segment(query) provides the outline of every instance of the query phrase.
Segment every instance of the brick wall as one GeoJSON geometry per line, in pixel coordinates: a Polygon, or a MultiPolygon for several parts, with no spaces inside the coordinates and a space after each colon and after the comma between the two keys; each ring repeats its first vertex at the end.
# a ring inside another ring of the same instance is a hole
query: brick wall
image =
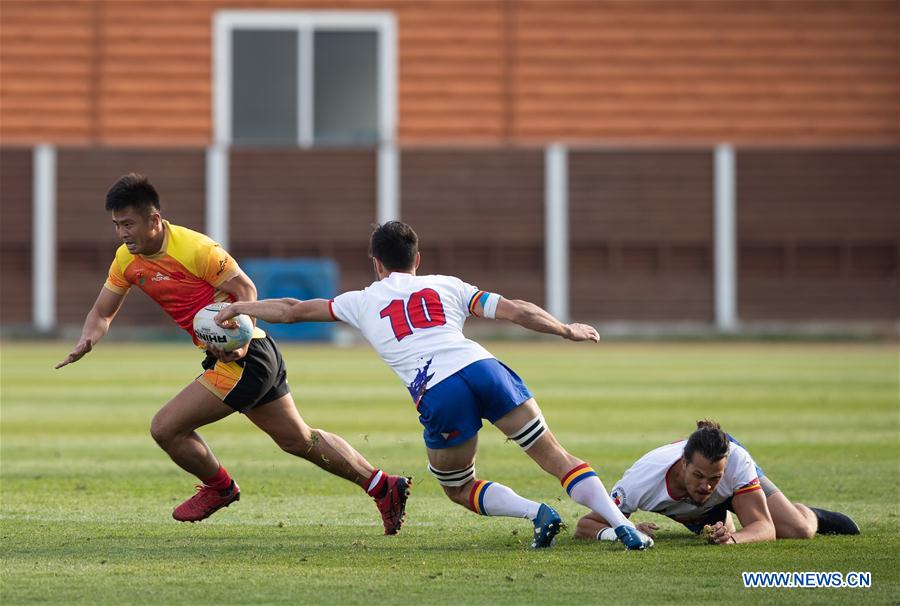
{"type": "Polygon", "coordinates": [[[411,224],[422,241],[422,272],[456,275],[477,286],[514,298],[523,298],[542,303],[544,298],[543,255],[543,155],[542,151],[490,150],[406,150],[401,157],[401,212],[403,219],[411,224]]]}
{"type": "Polygon", "coordinates": [[[896,143],[900,137],[900,55],[899,0],[641,0],[190,0],[4,0],[0,25],[0,136],[8,143],[48,142],[109,145],[207,145],[212,134],[212,19],[221,9],[334,10],[387,10],[395,13],[398,28],[398,129],[401,142],[451,145],[476,141],[491,145],[555,141],[644,141],[766,143],[896,143]]]}
{"type": "MultiPolygon", "coordinates": [[[[203,232],[203,209],[205,202],[205,158],[203,150],[129,150],[61,149],[58,153],[57,180],[57,233],[58,237],[57,274],[58,317],[60,323],[81,323],[104,283],[108,269],[121,242],[116,237],[111,219],[104,206],[106,192],[119,176],[131,172],[139,172],[148,176],[159,193],[163,217],[174,223],[203,232]]],[[[141,292],[129,293],[116,322],[139,325],[166,322],[168,317],[141,292]]]]}
{"type": "Polygon", "coordinates": [[[900,95],[900,29],[898,25],[900,3],[859,0],[770,0],[756,1],[706,0],[596,1],[561,0],[513,3],[512,108],[514,137],[534,139],[583,139],[766,142],[874,141],[895,145],[898,140],[898,99],[900,95]]]}
{"type": "Polygon", "coordinates": [[[341,268],[341,289],[359,288],[371,283],[372,273],[367,256],[367,240],[371,225],[375,222],[376,157],[373,151],[344,151],[256,150],[236,149],[231,152],[231,215],[231,252],[239,260],[246,257],[331,257],[337,260],[341,268]]]}
{"type": "Polygon", "coordinates": [[[0,148],[0,321],[3,325],[31,323],[32,289],[31,267],[32,263],[32,149],[0,148]]]}
{"type": "Polygon", "coordinates": [[[850,151],[832,150],[802,151],[755,150],[737,154],[739,270],[738,307],[742,320],[788,319],[840,319],[900,318],[900,150],[871,149],[850,151]]]}
{"type": "Polygon", "coordinates": [[[570,153],[569,172],[570,183],[571,291],[571,310],[573,317],[594,320],[678,320],[711,321],[713,317],[712,296],[712,239],[713,235],[712,156],[708,151],[673,151],[664,152],[583,151],[570,153]]]}
{"type": "MultiPolygon", "coordinates": [[[[743,320],[893,320],[900,316],[900,151],[889,147],[848,150],[739,150],[737,155],[738,315],[743,320]]],[[[574,319],[590,321],[713,321],[713,153],[703,150],[632,151],[575,149],[569,154],[571,262],[571,308],[574,319]]],[[[455,274],[480,287],[544,304],[544,161],[542,149],[407,149],[401,151],[401,213],[422,238],[422,272],[455,274]]],[[[314,256],[335,258],[341,267],[341,290],[364,287],[373,278],[366,252],[370,225],[375,221],[376,157],[374,151],[233,149],[230,157],[231,251],[237,258],[314,256]]],[[[108,187],[121,174],[137,170],[150,176],[160,193],[164,216],[179,225],[204,230],[205,170],[203,149],[127,150],[61,148],[58,152],[58,318],[63,324],[79,324],[98,293],[118,243],[103,201],[108,187]]],[[[0,321],[5,325],[31,323],[31,149],[0,147],[0,271],[0,321]]],[[[117,322],[155,326],[169,321],[141,292],[128,299],[117,322]]]]}

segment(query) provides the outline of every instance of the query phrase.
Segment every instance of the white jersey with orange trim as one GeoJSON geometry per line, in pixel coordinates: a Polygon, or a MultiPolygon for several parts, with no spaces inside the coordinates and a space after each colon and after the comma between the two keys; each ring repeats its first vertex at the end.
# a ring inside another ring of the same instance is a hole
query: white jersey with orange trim
{"type": "Polygon", "coordinates": [[[624,515],[629,515],[638,509],[665,515],[681,523],[689,523],[703,519],[707,512],[735,495],[761,489],[756,464],[748,452],[736,442],[730,442],[728,459],[724,474],[715,491],[703,505],[697,505],[692,502],[679,500],[672,497],[666,479],[668,471],[682,458],[686,439],[658,448],[644,455],[627,470],[621,480],[616,483],[610,495],[624,515]]]}
{"type": "Polygon", "coordinates": [[[471,315],[477,302],[492,300],[495,307],[498,296],[481,290],[455,277],[439,275],[414,276],[408,273],[392,272],[389,276],[373,283],[363,290],[343,293],[329,302],[332,316],[359,329],[375,350],[402,380],[417,403],[424,391],[472,363],[495,357],[479,344],[466,338],[462,331],[465,320],[471,315]]]}

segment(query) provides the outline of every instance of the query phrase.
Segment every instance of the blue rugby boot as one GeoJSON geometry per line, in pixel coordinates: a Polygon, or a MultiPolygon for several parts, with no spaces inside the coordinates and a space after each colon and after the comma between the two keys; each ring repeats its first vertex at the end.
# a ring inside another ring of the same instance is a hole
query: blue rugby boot
{"type": "Polygon", "coordinates": [[[555,537],[560,531],[562,526],[562,522],[558,513],[552,508],[545,504],[541,504],[537,514],[533,521],[534,525],[534,539],[531,547],[536,549],[552,547],[555,543],[555,537]]]}
{"type": "Polygon", "coordinates": [[[653,539],[647,535],[633,527],[626,525],[622,525],[614,529],[615,533],[618,538],[625,546],[629,550],[643,550],[651,548],[654,544],[653,539]]]}

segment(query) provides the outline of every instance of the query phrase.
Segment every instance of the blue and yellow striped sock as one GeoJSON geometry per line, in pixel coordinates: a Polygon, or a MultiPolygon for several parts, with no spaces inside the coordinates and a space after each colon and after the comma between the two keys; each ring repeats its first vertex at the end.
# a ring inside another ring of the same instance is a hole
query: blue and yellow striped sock
{"type": "Polygon", "coordinates": [[[540,504],[522,497],[506,486],[498,483],[481,480],[476,480],[470,492],[468,501],[469,509],[478,514],[488,516],[500,516],[522,518],[533,520],[537,515],[540,504]]]}
{"type": "Polygon", "coordinates": [[[576,502],[588,508],[602,516],[614,528],[623,525],[634,526],[624,516],[612,500],[599,477],[588,464],[582,463],[574,468],[564,475],[561,484],[571,498],[576,502]]]}

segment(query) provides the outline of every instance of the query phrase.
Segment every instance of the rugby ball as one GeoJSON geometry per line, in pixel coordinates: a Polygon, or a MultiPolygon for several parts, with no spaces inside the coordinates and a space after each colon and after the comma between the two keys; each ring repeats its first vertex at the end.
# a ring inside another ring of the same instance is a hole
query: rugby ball
{"type": "Polygon", "coordinates": [[[253,324],[248,315],[241,314],[231,319],[238,325],[234,328],[224,328],[215,323],[214,318],[219,311],[230,304],[226,302],[209,304],[196,313],[193,320],[193,330],[197,339],[205,343],[215,345],[226,351],[231,351],[244,346],[251,340],[253,333],[253,324]]]}

